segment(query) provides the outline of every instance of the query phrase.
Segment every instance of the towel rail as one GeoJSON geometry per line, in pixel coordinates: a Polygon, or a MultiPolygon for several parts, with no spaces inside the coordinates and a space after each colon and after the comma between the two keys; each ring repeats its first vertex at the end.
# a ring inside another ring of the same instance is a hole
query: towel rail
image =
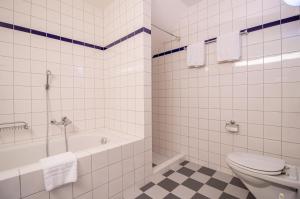
{"type": "MultiPolygon", "coordinates": [[[[217,41],[217,37],[211,39],[205,40],[205,44],[209,44],[217,41]]],[[[240,30],[240,35],[247,35],[248,33],[248,31],[246,30],[242,30],[241,32],[240,30]]]]}
{"type": "Polygon", "coordinates": [[[24,129],[29,129],[29,127],[28,123],[27,123],[23,121],[14,121],[16,122],[12,122],[0,123],[0,133],[3,130],[9,130],[24,129]]]}

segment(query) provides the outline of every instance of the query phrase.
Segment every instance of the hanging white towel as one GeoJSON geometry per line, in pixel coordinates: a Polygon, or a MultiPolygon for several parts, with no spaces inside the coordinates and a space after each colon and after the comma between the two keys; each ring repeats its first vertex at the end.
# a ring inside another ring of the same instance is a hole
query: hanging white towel
{"type": "Polygon", "coordinates": [[[196,67],[205,65],[205,46],[203,41],[201,42],[200,42],[188,45],[187,50],[187,66],[190,67],[196,67]]]}
{"type": "Polygon", "coordinates": [[[68,183],[75,182],[77,181],[77,160],[76,156],[72,153],[70,152],[69,152],[61,154],[42,159],[40,161],[41,167],[42,165],[44,179],[44,183],[46,191],[50,191],[55,188],[68,183]]]}
{"type": "Polygon", "coordinates": [[[225,34],[221,36],[217,37],[217,61],[220,62],[227,62],[236,61],[240,59],[241,55],[241,49],[240,32],[236,31],[238,32],[233,32],[225,34]]]}

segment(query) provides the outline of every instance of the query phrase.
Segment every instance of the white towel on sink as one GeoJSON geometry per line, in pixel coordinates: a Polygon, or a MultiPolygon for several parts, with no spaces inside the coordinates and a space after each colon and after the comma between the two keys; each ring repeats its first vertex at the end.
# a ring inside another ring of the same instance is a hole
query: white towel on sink
{"type": "Polygon", "coordinates": [[[217,37],[217,61],[220,62],[227,62],[236,61],[240,59],[241,55],[241,47],[240,32],[238,31],[234,32],[233,32],[221,35],[222,36],[217,37]]]}
{"type": "Polygon", "coordinates": [[[46,158],[41,159],[40,162],[41,165],[43,170],[44,182],[45,187],[46,191],[50,191],[60,186],[69,183],[78,181],[77,180],[77,159],[75,155],[71,152],[67,152],[46,158]]]}

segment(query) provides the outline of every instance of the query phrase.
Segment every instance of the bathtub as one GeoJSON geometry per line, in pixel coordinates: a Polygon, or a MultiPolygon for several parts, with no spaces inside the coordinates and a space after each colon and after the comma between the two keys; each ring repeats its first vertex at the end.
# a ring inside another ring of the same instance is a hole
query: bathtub
{"type": "MultiPolygon", "coordinates": [[[[151,162],[152,164],[151,152],[151,148],[146,151],[144,138],[137,137],[113,132],[108,132],[100,133],[95,131],[92,132],[69,136],[68,141],[69,151],[74,152],[78,160],[78,181],[68,186],[63,187],[61,191],[70,195],[74,198],[88,193],[99,194],[104,198],[110,198],[121,192],[122,193],[131,186],[140,186],[144,184],[146,175],[145,170],[149,171],[147,175],[149,176],[152,171],[151,162]],[[128,182],[123,185],[123,179],[125,175],[128,182]],[[101,142],[102,138],[107,138],[107,143],[101,142]],[[125,165],[127,170],[122,170],[125,165]],[[101,187],[101,191],[95,191],[101,187]],[[128,176],[136,176],[130,178],[128,176]],[[129,169],[131,164],[132,169],[129,169]]],[[[4,147],[0,148],[0,198],[14,199],[18,199],[36,195],[39,199],[41,194],[56,194],[55,190],[49,193],[44,190],[43,176],[39,160],[45,157],[46,152],[45,141],[39,141],[26,144],[20,144],[9,147],[4,147]]],[[[50,156],[65,152],[65,142],[63,136],[49,140],[49,148],[50,156]]],[[[55,198],[65,198],[60,196],[55,198]]]]}
{"type": "MultiPolygon", "coordinates": [[[[42,158],[46,157],[46,149],[45,140],[24,144],[19,144],[1,149],[0,150],[0,172],[3,171],[20,167],[37,162],[42,158]]],[[[136,138],[132,136],[126,136],[114,132],[106,133],[89,132],[89,133],[70,136],[68,138],[69,151],[74,152],[83,151],[91,148],[100,147],[104,149],[110,147],[121,145],[127,142],[134,141],[136,138]],[[107,143],[102,145],[101,140],[102,138],[107,138],[107,143]]],[[[52,139],[49,142],[49,150],[50,156],[53,155],[65,152],[66,151],[64,138],[62,135],[61,137],[52,139]]]]}

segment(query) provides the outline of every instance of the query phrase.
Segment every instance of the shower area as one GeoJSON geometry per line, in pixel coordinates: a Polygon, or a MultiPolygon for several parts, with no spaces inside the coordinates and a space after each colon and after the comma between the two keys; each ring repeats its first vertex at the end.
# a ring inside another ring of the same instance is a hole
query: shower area
{"type": "Polygon", "coordinates": [[[38,198],[44,197],[57,198],[92,198],[92,195],[105,198],[122,197],[132,191],[134,187],[141,187],[152,173],[151,142],[152,138],[151,125],[151,57],[150,53],[151,43],[151,1],[131,0],[122,1],[116,0],[53,0],[49,1],[3,0],[0,4],[0,160],[0,198],[18,199],[30,196],[38,198]],[[78,159],[79,171],[79,181],[56,191],[46,192],[43,188],[42,172],[38,161],[43,158],[66,152],[73,152],[78,159]],[[100,175],[100,169],[107,171],[112,166],[117,169],[112,177],[98,184],[92,180],[100,175]],[[127,163],[133,166],[123,171],[123,165],[127,163]],[[102,156],[106,162],[101,162],[102,156]]]}
{"type": "Polygon", "coordinates": [[[187,158],[185,155],[188,154],[188,147],[184,148],[182,143],[187,143],[188,128],[184,127],[184,123],[189,122],[182,116],[189,113],[182,106],[186,102],[179,96],[182,96],[181,92],[185,92],[181,88],[180,78],[175,76],[180,74],[179,70],[184,70],[183,53],[181,53],[175,57],[167,56],[171,51],[166,53],[166,57],[162,55],[170,49],[174,49],[186,45],[186,39],[180,35],[187,36],[182,33],[177,31],[181,21],[188,13],[189,7],[200,1],[194,0],[161,1],[155,0],[152,3],[152,87],[152,135],[153,139],[152,144],[152,155],[154,172],[157,172],[165,168],[174,163],[187,158]],[[167,15],[163,8],[170,7],[167,15]],[[176,70],[177,74],[172,72],[176,70]]]}

